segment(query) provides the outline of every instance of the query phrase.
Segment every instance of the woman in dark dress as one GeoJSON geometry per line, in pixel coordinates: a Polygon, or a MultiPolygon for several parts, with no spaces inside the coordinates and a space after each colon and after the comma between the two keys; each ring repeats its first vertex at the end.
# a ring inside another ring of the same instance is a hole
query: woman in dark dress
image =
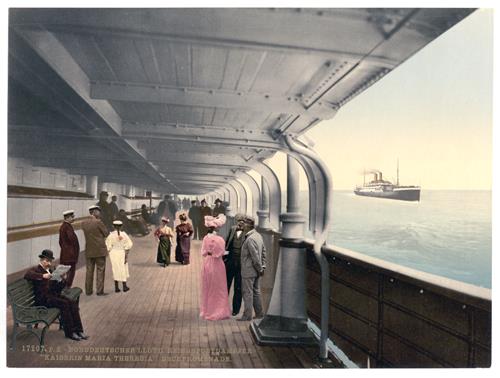
{"type": "Polygon", "coordinates": [[[184,214],[180,214],[179,219],[181,223],[175,227],[177,237],[176,242],[177,242],[176,251],[176,261],[180,262],[184,265],[189,264],[190,250],[190,243],[191,237],[193,233],[193,229],[191,225],[187,221],[187,216],[184,214]]]}
{"type": "Polygon", "coordinates": [[[167,225],[169,221],[166,217],[162,217],[161,220],[162,225],[156,230],[154,234],[158,239],[159,241],[157,253],[157,262],[165,267],[170,264],[171,239],[173,236],[173,232],[171,228],[167,225]]]}

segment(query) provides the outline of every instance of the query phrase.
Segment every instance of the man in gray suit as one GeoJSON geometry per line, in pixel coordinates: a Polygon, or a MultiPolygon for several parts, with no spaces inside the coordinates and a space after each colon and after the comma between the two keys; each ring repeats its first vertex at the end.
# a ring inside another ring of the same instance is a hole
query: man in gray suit
{"type": "Polygon", "coordinates": [[[263,311],[261,298],[260,285],[261,277],[263,276],[266,265],[266,251],[262,237],[255,229],[255,220],[251,217],[245,217],[244,221],[245,225],[245,240],[242,245],[241,250],[241,266],[242,290],[244,305],[244,309],[243,316],[237,320],[242,321],[248,321],[252,319],[252,309],[255,310],[255,318],[259,318],[263,317],[263,311]]]}

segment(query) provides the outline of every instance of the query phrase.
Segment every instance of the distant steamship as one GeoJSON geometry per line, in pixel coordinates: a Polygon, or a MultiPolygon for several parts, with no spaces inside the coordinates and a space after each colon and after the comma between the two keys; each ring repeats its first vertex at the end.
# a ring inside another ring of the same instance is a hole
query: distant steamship
{"type": "Polygon", "coordinates": [[[374,179],[366,184],[365,179],[366,174],[364,174],[364,181],[363,186],[359,186],[355,188],[354,192],[356,195],[389,199],[409,201],[420,201],[420,186],[399,186],[399,164],[398,162],[397,177],[397,182],[394,184],[382,178],[382,172],[378,171],[373,171],[369,173],[374,175],[374,179]]]}

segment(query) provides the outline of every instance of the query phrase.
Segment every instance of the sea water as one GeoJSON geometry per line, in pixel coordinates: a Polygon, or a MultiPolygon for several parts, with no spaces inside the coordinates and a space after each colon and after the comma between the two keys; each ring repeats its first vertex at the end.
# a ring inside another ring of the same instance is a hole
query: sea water
{"type": "MultiPolygon", "coordinates": [[[[415,269],[484,287],[491,288],[492,229],[491,224],[491,191],[464,191],[422,190],[420,202],[410,202],[357,196],[351,191],[334,191],[332,223],[328,237],[328,243],[415,269]]],[[[302,211],[307,214],[307,194],[303,193],[302,200],[302,211]]]]}

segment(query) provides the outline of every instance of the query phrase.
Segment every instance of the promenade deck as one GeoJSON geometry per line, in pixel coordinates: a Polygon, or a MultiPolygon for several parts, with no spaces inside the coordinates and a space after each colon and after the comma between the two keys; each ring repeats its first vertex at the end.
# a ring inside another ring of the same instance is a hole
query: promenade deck
{"type": "MultiPolygon", "coordinates": [[[[201,241],[192,241],[191,264],[184,266],[175,262],[165,268],[156,263],[156,242],[152,234],[144,237],[133,238],[134,246],[130,254],[130,292],[115,293],[110,263],[108,258],[106,270],[105,290],[109,295],[100,297],[82,295],[80,301],[81,314],[86,333],[90,336],[89,340],[76,342],[65,338],[62,330],[58,330],[58,324],[52,325],[46,335],[46,353],[36,352],[37,339],[33,336],[21,335],[18,339],[16,351],[7,351],[7,364],[11,367],[83,367],[226,368],[313,368],[317,348],[287,347],[264,347],[256,345],[249,331],[249,322],[236,321],[236,317],[221,321],[206,321],[199,318],[200,274],[202,259],[200,252],[201,241]]],[[[74,286],[84,287],[85,267],[77,269],[74,286]]],[[[12,325],[12,315],[10,305],[7,309],[7,342],[11,341],[12,325]]]]}

